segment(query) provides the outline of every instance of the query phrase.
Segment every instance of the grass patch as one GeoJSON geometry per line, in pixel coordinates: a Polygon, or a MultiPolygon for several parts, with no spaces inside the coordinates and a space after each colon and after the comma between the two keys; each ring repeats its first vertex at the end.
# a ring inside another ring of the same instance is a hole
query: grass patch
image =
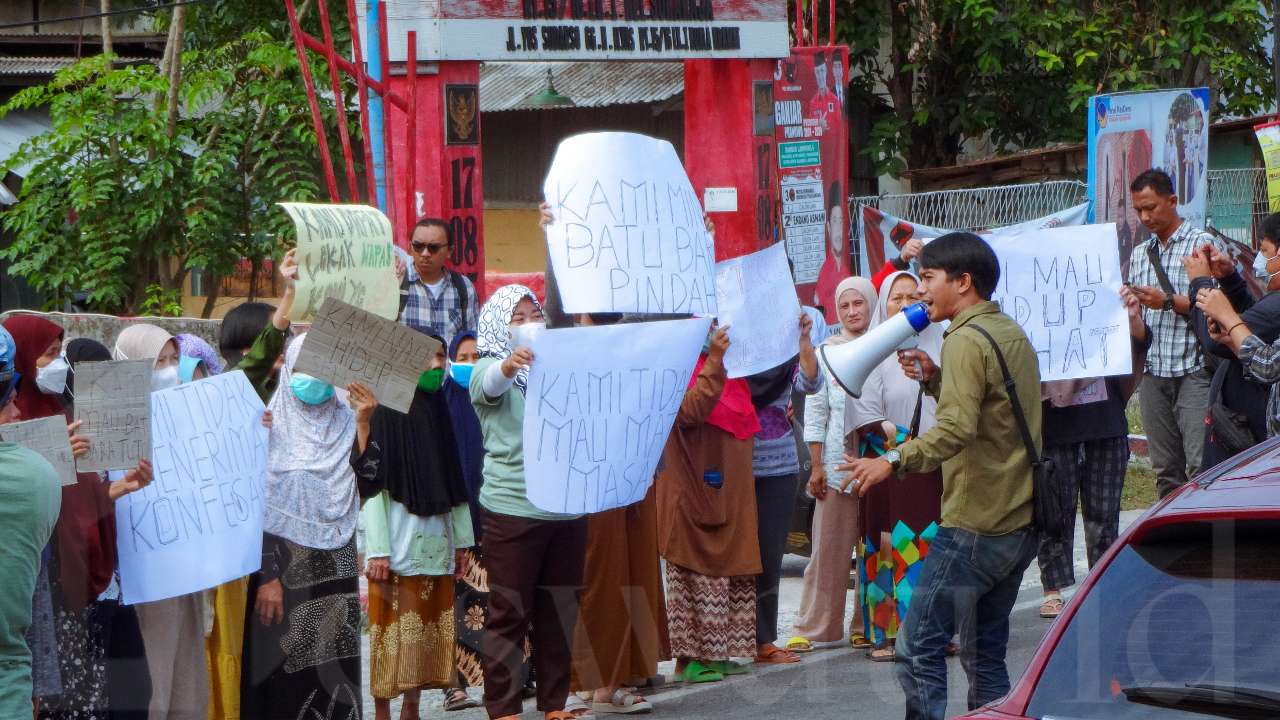
{"type": "Polygon", "coordinates": [[[1134,461],[1129,464],[1122,493],[1121,504],[1121,510],[1143,510],[1154,504],[1157,500],[1156,480],[1153,472],[1144,461],[1134,461]]]}
{"type": "Polygon", "coordinates": [[[1135,392],[1126,408],[1126,416],[1130,434],[1144,434],[1143,424],[1138,402],[1138,394],[1135,392]]]}

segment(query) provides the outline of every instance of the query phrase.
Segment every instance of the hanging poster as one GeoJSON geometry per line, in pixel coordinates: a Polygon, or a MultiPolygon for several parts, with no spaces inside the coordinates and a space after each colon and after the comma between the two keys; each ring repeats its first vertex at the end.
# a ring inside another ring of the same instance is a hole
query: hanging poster
{"type": "Polygon", "coordinates": [[[1268,205],[1270,212],[1280,212],[1280,120],[1254,126],[1266,170],[1268,205]]]}
{"type": "Polygon", "coordinates": [[[1171,177],[1178,200],[1178,213],[1198,228],[1204,227],[1207,215],[1208,171],[1209,91],[1206,87],[1095,96],[1090,99],[1088,115],[1088,195],[1091,205],[1089,223],[1116,223],[1122,271],[1127,278],[1130,257],[1134,248],[1150,236],[1132,207],[1129,185],[1136,176],[1150,168],[1162,169],[1171,177]]]}
{"type": "Polygon", "coordinates": [[[822,308],[829,324],[837,321],[832,295],[840,281],[851,274],[847,204],[848,152],[848,120],[845,89],[848,48],[844,46],[793,48],[789,57],[777,61],[774,77],[774,128],[782,209],[781,232],[801,303],[822,308]]]}
{"type": "MultiPolygon", "coordinates": [[[[863,274],[870,277],[879,271],[887,261],[898,256],[902,247],[910,240],[915,239],[926,241],[954,231],[910,222],[869,206],[862,206],[858,218],[858,234],[863,274]]],[[[1086,202],[1056,213],[1017,224],[982,230],[983,234],[1008,235],[1023,234],[1036,229],[1081,225],[1086,221],[1088,206],[1086,202]]]]}

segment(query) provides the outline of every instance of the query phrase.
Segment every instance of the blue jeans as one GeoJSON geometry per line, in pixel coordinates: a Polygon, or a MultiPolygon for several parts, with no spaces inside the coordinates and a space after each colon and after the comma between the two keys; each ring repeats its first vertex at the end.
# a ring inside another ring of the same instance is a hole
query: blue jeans
{"type": "Polygon", "coordinates": [[[1005,660],[1009,631],[1009,616],[1016,599],[1023,574],[1036,554],[1039,535],[1030,527],[1001,536],[982,536],[958,528],[941,527],[930,546],[903,625],[896,642],[897,675],[906,697],[906,719],[942,720],[946,717],[947,693],[946,647],[959,632],[962,664],[969,680],[968,707],[971,711],[1008,693],[1010,686],[1005,660]]]}

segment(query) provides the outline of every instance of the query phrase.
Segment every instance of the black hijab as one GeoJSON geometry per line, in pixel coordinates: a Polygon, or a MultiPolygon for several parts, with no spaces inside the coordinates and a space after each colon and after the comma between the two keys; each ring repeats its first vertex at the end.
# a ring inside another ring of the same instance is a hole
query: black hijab
{"type": "Polygon", "coordinates": [[[75,366],[82,362],[93,362],[110,361],[112,357],[109,349],[98,341],[88,338],[78,338],[66,343],[64,350],[70,368],[67,376],[66,387],[62,395],[62,402],[68,410],[73,407],[75,366]]]}
{"type": "Polygon", "coordinates": [[[382,456],[373,479],[358,482],[361,498],[371,497],[385,489],[392,499],[402,504],[411,514],[426,517],[448,514],[457,505],[468,503],[469,496],[463,475],[449,410],[443,389],[430,393],[417,388],[408,414],[402,413],[380,406],[375,410],[370,423],[370,442],[377,442],[382,456]]]}
{"type": "Polygon", "coordinates": [[[754,407],[759,410],[769,405],[790,391],[799,359],[798,355],[774,368],[746,377],[754,407]]]}

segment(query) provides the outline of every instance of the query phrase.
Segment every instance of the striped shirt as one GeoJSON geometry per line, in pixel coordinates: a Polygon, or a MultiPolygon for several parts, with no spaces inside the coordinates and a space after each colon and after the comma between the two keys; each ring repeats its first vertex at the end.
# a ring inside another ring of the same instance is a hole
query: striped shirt
{"type": "MultiPolygon", "coordinates": [[[[1158,377],[1169,378],[1183,377],[1203,368],[1204,362],[1199,344],[1188,317],[1175,312],[1143,307],[1143,316],[1152,333],[1153,342],[1147,356],[1147,373],[1158,377]]],[[[1147,248],[1153,244],[1158,250],[1161,263],[1167,274],[1175,294],[1188,295],[1190,280],[1181,258],[1188,256],[1205,245],[1212,245],[1225,254],[1227,250],[1213,235],[1193,227],[1191,222],[1184,220],[1164,246],[1155,235],[1147,242],[1134,248],[1131,260],[1129,280],[1135,285],[1161,288],[1158,276],[1149,259],[1147,248]]]]}
{"type": "Polygon", "coordinates": [[[1268,438],[1280,434],[1280,383],[1280,355],[1280,342],[1268,344],[1255,335],[1251,335],[1243,341],[1239,353],[1239,359],[1245,368],[1247,375],[1262,383],[1271,385],[1267,406],[1267,426],[1268,438]]]}

